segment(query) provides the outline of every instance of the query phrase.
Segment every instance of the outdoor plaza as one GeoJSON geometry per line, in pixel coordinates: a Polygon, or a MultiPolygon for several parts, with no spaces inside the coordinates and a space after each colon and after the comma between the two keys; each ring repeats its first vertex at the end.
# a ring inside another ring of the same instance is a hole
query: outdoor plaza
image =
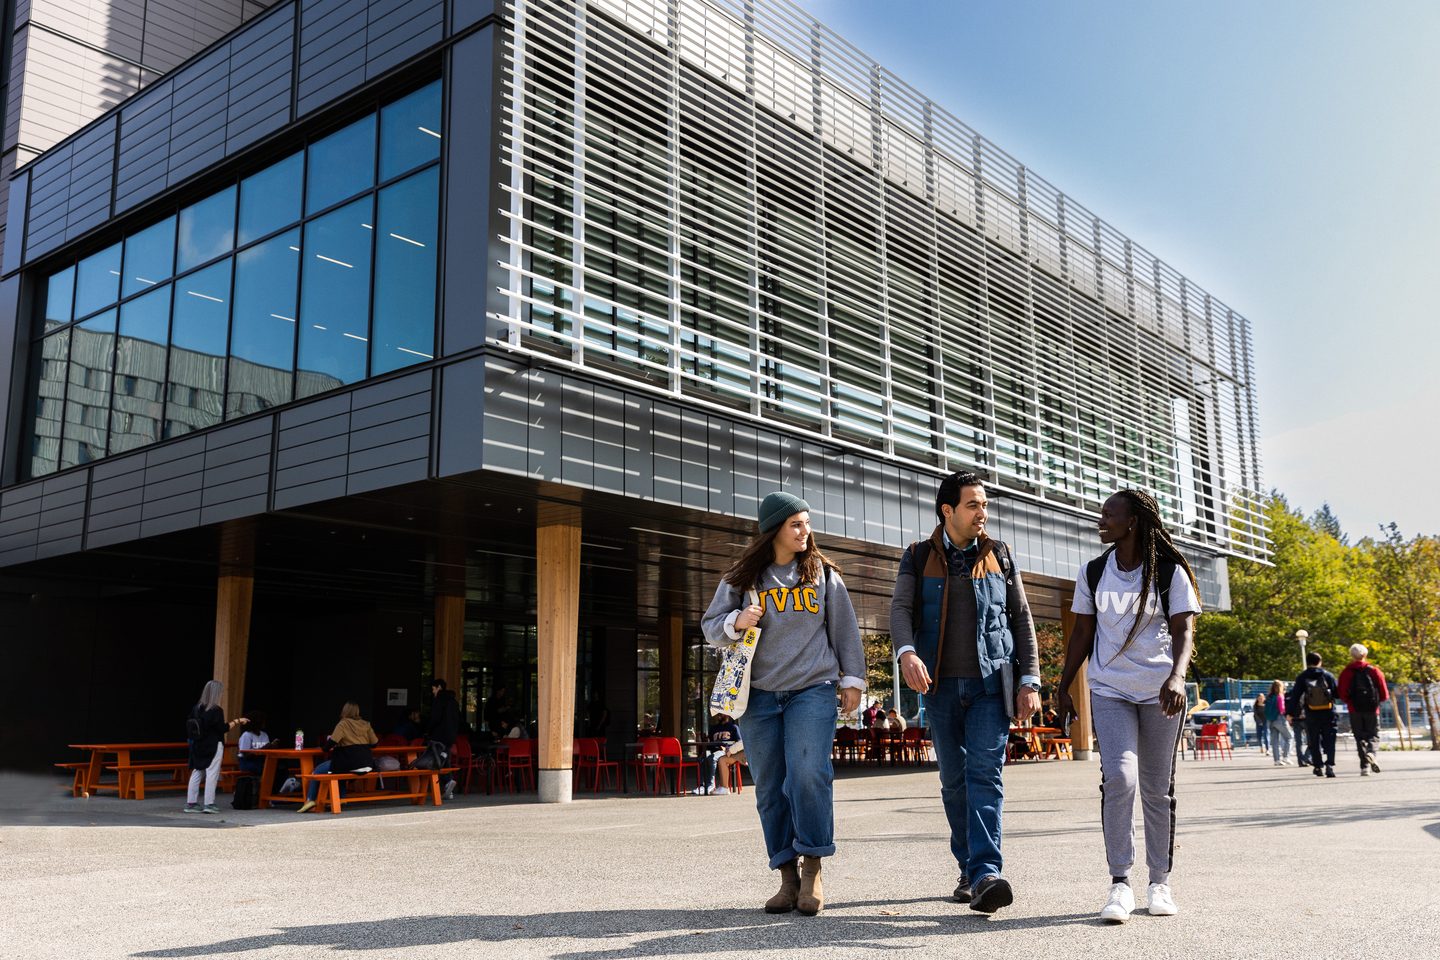
{"type": "Polygon", "coordinates": [[[1183,759],[1177,769],[1178,825],[1173,883],[1180,915],[1150,918],[1142,908],[1123,926],[1104,926],[1095,918],[1108,886],[1099,827],[1098,762],[1020,761],[1006,768],[1005,871],[1017,890],[1015,904],[989,919],[948,900],[955,880],[934,766],[839,765],[835,794],[837,855],[826,864],[827,906],[819,917],[767,916],[758,907],[772,891],[748,778],[743,793],[722,797],[577,792],[574,804],[539,804],[532,793],[463,793],[444,806],[366,805],[337,816],[295,815],[290,807],[233,811],[222,794],[220,816],[186,816],[176,794],[153,794],[139,801],[109,795],[74,798],[55,777],[5,775],[0,781],[0,880],[8,896],[0,933],[6,956],[34,958],[217,957],[275,958],[344,956],[557,958],[591,960],[680,956],[862,957],[879,955],[1128,958],[1433,957],[1440,942],[1440,797],[1440,753],[1381,751],[1382,774],[1360,779],[1352,753],[1338,752],[1337,780],[1319,780],[1245,746],[1228,759],[1183,759]]]}

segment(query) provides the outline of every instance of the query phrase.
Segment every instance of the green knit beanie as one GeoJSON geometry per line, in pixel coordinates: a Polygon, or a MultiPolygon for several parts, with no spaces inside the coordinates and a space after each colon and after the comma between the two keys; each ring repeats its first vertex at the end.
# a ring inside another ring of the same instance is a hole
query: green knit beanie
{"type": "Polygon", "coordinates": [[[784,492],[775,492],[766,496],[760,507],[758,519],[760,533],[767,533],[777,528],[792,515],[802,512],[808,512],[811,508],[806,501],[792,494],[784,492]]]}

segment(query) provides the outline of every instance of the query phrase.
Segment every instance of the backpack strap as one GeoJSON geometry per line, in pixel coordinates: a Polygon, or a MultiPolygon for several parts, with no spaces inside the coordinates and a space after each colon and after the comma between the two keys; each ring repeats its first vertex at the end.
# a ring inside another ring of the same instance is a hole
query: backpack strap
{"type": "Polygon", "coordinates": [[[1167,558],[1161,558],[1158,563],[1158,567],[1156,581],[1157,591],[1165,622],[1168,628],[1170,616],[1170,591],[1177,565],[1174,561],[1167,558]]]}
{"type": "Polygon", "coordinates": [[[912,560],[912,567],[914,575],[914,584],[912,604],[912,624],[919,615],[922,608],[923,598],[923,579],[924,567],[932,547],[929,540],[917,540],[910,545],[909,549],[912,560]]]}
{"type": "Polygon", "coordinates": [[[1113,545],[1097,557],[1088,562],[1085,569],[1085,578],[1090,590],[1093,605],[1095,605],[1100,580],[1103,574],[1106,563],[1110,555],[1115,551],[1113,545]]]}

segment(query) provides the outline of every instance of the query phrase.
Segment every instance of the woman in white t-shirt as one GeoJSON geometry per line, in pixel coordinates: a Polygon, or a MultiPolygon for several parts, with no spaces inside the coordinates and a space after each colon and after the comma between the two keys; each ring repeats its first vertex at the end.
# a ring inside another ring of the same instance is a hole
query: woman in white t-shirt
{"type": "Polygon", "coordinates": [[[1058,707],[1063,722],[1075,714],[1069,690],[1086,661],[1092,720],[1101,756],[1102,827],[1111,879],[1109,896],[1099,918],[1124,923],[1137,904],[1128,877],[1135,858],[1134,809],[1138,792],[1143,810],[1149,886],[1148,913],[1173,916],[1177,911],[1169,886],[1174,834],[1174,767],[1185,711],[1185,677],[1193,649],[1194,616],[1201,611],[1194,574],[1164,528],[1156,500],[1137,490],[1121,490],[1106,500],[1098,522],[1100,541],[1110,547],[1103,555],[1080,569],[1071,610],[1077,615],[1059,688],[1058,707]]]}
{"type": "Polygon", "coordinates": [[[250,711],[250,721],[245,731],[241,734],[237,748],[237,759],[239,767],[246,772],[258,776],[263,772],[264,756],[259,751],[269,744],[270,738],[265,729],[266,721],[264,712],[250,711]]]}

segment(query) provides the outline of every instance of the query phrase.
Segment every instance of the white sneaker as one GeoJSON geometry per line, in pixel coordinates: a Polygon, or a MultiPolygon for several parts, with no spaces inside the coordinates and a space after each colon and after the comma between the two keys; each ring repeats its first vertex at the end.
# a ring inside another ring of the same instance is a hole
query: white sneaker
{"type": "Polygon", "coordinates": [[[731,792],[725,786],[717,786],[710,792],[714,795],[727,795],[731,792]]]}
{"type": "Polygon", "coordinates": [[[445,786],[443,790],[443,798],[444,802],[449,802],[453,801],[456,788],[456,781],[450,780],[445,786]]]}
{"type": "Polygon", "coordinates": [[[1151,883],[1148,888],[1148,911],[1151,915],[1164,916],[1172,916],[1178,914],[1178,909],[1172,897],[1169,885],[1160,883],[1151,883]]]}
{"type": "Polygon", "coordinates": [[[1098,915],[1101,920],[1117,923],[1122,923],[1128,920],[1131,913],[1135,910],[1136,902],[1132,888],[1127,883],[1112,883],[1110,888],[1108,902],[1098,915]]]}

